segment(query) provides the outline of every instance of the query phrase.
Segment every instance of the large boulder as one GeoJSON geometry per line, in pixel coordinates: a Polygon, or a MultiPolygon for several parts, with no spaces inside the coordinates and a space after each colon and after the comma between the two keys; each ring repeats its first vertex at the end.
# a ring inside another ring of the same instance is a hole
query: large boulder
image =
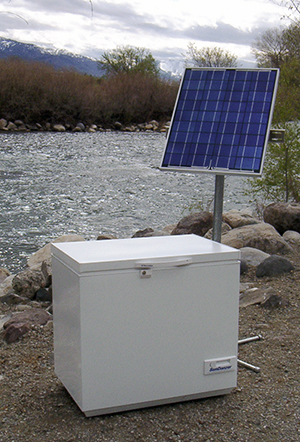
{"type": "Polygon", "coordinates": [[[132,237],[133,238],[146,237],[163,236],[167,236],[171,235],[165,230],[154,230],[151,228],[145,228],[147,229],[137,231],[132,237]]]}
{"type": "Polygon", "coordinates": [[[248,265],[256,267],[257,266],[267,258],[270,256],[270,255],[256,248],[248,247],[244,247],[240,249],[241,253],[241,260],[243,261],[248,265]]]}
{"type": "Polygon", "coordinates": [[[11,274],[3,280],[0,284],[0,298],[5,295],[14,291],[12,286],[12,282],[15,276],[16,275],[11,274]]]}
{"type": "Polygon", "coordinates": [[[271,255],[258,265],[256,272],[256,276],[258,277],[271,276],[278,276],[283,274],[284,273],[288,273],[295,269],[294,268],[293,264],[287,259],[281,256],[273,255],[271,255]]]}
{"type": "MultiPolygon", "coordinates": [[[[221,230],[221,235],[225,234],[232,229],[227,223],[223,222],[222,221],[221,230]]],[[[212,228],[208,230],[204,236],[206,238],[212,240],[213,236],[213,228],[212,228]]]]}
{"type": "Polygon", "coordinates": [[[230,210],[230,211],[223,214],[223,221],[228,224],[232,229],[236,228],[251,224],[258,224],[260,221],[252,215],[252,212],[247,209],[241,211],[234,209],[230,210]]]}
{"type": "Polygon", "coordinates": [[[35,297],[37,291],[41,288],[46,287],[47,282],[44,275],[42,271],[37,269],[29,268],[23,271],[22,271],[15,275],[12,281],[12,286],[14,291],[20,296],[31,299],[35,297]]]}
{"type": "Polygon", "coordinates": [[[204,212],[196,213],[192,214],[185,217],[179,221],[175,228],[171,233],[173,235],[191,234],[195,234],[200,236],[204,236],[209,229],[213,227],[213,216],[210,212],[202,211],[204,212]]]}
{"type": "Polygon", "coordinates": [[[274,226],[277,231],[282,235],[286,230],[292,230],[300,233],[300,204],[284,203],[271,203],[265,208],[264,213],[264,221],[274,226]]]}
{"type": "MultiPolygon", "coordinates": [[[[30,257],[27,262],[27,265],[32,268],[35,268],[41,266],[44,261],[49,262],[50,259],[51,261],[51,243],[48,243],[43,247],[33,254],[30,257]]],[[[86,241],[85,240],[82,236],[75,234],[66,234],[68,235],[63,235],[57,238],[52,242],[54,243],[65,242],[86,241]]]]}
{"type": "Polygon", "coordinates": [[[0,268],[0,285],[10,274],[10,273],[8,269],[1,267],[0,268]]]}
{"type": "Polygon", "coordinates": [[[268,254],[284,254],[292,252],[292,248],[279,234],[274,227],[266,223],[260,223],[258,224],[249,225],[234,229],[223,235],[221,242],[226,245],[240,249],[243,247],[251,247],[259,249],[268,254]]]}
{"type": "Polygon", "coordinates": [[[293,248],[300,248],[300,233],[299,233],[295,231],[288,230],[284,232],[284,233],[282,236],[285,241],[293,248]]]}
{"type": "Polygon", "coordinates": [[[4,338],[7,343],[11,343],[14,342],[22,336],[29,331],[32,325],[45,325],[48,321],[52,319],[52,316],[43,309],[36,308],[32,308],[21,313],[16,314],[11,317],[3,326],[4,330],[4,338]]]}

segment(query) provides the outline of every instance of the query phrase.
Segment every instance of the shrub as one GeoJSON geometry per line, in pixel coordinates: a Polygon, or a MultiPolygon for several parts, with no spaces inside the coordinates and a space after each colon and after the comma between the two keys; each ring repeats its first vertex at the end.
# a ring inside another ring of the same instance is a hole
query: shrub
{"type": "Polygon", "coordinates": [[[77,122],[110,124],[117,119],[124,123],[137,122],[144,122],[154,118],[159,120],[170,118],[175,101],[178,86],[178,82],[168,82],[142,73],[126,74],[122,73],[109,78],[99,79],[72,71],[58,71],[49,65],[35,62],[27,62],[17,59],[0,60],[0,116],[10,120],[21,119],[26,123],[62,122],[66,124],[76,124],[77,122]]]}

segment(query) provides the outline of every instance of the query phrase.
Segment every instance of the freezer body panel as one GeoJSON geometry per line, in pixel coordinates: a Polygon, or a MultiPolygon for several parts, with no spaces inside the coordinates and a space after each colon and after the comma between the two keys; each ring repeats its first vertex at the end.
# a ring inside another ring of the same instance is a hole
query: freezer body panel
{"type": "MultiPolygon", "coordinates": [[[[149,256],[139,254],[134,262],[138,262],[135,268],[78,273],[57,257],[53,256],[54,265],[53,270],[54,290],[54,305],[55,357],[56,373],[84,413],[88,416],[226,393],[236,386],[237,366],[239,267],[238,254],[231,254],[229,249],[228,258],[207,262],[194,262],[170,264],[170,258],[167,251],[167,259],[160,255],[158,266],[149,266],[149,256]],[[66,362],[64,356],[72,353],[71,362],[66,362]],[[73,287],[68,287],[67,279],[73,287]],[[80,329],[75,332],[74,327],[80,329]]],[[[188,255],[186,249],[182,255],[188,255]]]]}
{"type": "Polygon", "coordinates": [[[80,287],[80,280],[79,276],[54,257],[52,260],[52,272],[54,276],[52,279],[52,290],[55,295],[53,301],[53,318],[56,318],[53,322],[54,334],[54,354],[55,372],[80,407],[82,403],[82,389],[81,385],[82,377],[81,365],[82,355],[81,334],[80,287]]]}

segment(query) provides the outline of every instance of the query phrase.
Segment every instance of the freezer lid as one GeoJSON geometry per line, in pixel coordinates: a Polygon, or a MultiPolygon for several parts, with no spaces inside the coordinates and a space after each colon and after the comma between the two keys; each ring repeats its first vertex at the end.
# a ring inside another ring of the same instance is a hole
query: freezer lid
{"type": "Polygon", "coordinates": [[[240,259],[240,251],[231,247],[218,243],[196,235],[192,234],[188,235],[180,235],[119,239],[77,242],[56,243],[52,243],[52,256],[58,259],[78,273],[108,270],[114,270],[138,268],[144,268],[171,266],[178,266],[196,263],[216,262],[240,259]]]}

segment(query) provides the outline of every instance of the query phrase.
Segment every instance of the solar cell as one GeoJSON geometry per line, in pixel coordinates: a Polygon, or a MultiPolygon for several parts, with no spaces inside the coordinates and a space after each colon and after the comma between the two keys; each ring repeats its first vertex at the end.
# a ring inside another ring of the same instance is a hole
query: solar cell
{"type": "Polygon", "coordinates": [[[171,124],[161,165],[161,170],[168,170],[201,171],[228,174],[261,175],[266,147],[268,140],[276,93],[279,73],[279,69],[248,69],[226,68],[187,68],[184,74],[174,110],[171,124]]]}

